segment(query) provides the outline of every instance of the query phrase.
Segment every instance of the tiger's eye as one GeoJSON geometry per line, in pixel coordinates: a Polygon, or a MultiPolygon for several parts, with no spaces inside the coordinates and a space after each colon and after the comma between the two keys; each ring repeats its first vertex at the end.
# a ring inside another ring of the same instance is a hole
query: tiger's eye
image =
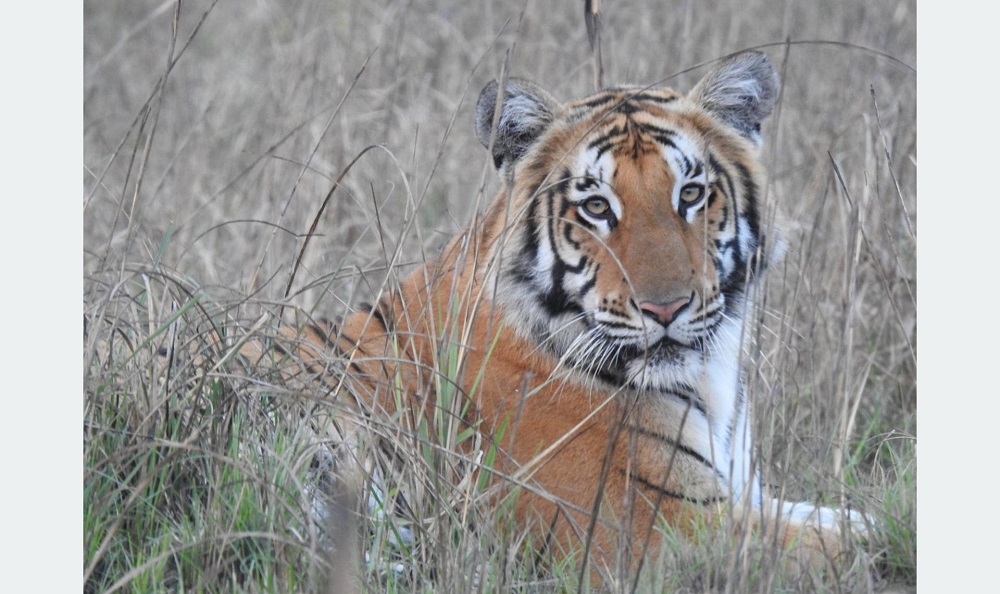
{"type": "Polygon", "coordinates": [[[705,188],[700,184],[693,183],[685,185],[681,190],[680,195],[680,200],[685,203],[690,204],[697,202],[704,196],[705,188]]]}
{"type": "Polygon", "coordinates": [[[600,218],[606,217],[610,212],[610,203],[605,199],[599,196],[595,196],[589,198],[583,202],[583,207],[586,212],[592,216],[600,218]]]}

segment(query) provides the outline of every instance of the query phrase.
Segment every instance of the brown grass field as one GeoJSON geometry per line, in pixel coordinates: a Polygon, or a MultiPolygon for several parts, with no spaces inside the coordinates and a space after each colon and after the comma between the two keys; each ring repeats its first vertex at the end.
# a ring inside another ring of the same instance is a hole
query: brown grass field
{"type": "MultiPolygon", "coordinates": [[[[329,431],[331,420],[353,414],[314,390],[291,385],[239,354],[240,344],[265,339],[279,321],[342,315],[429,257],[466,225],[500,185],[472,127],[478,91],[502,70],[536,81],[563,101],[594,91],[593,61],[583,21],[583,2],[348,1],[120,0],[84,4],[84,592],[569,592],[589,589],[573,564],[535,565],[521,536],[462,479],[468,461],[396,436],[382,423],[363,428],[395,445],[365,453],[366,468],[383,486],[330,482],[346,450],[329,431]],[[314,509],[333,495],[321,518],[314,509]]],[[[678,540],[621,592],[832,592],[913,591],[916,586],[916,8],[914,1],[800,3],[774,0],[601,2],[604,81],[691,88],[712,61],[745,48],[764,49],[780,70],[783,87],[777,110],[764,125],[764,161],[770,173],[764,210],[788,246],[783,260],[769,270],[750,384],[766,480],[791,499],[864,509],[878,521],[868,540],[851,543],[849,558],[825,571],[791,570],[765,538],[739,547],[710,533],[696,543],[678,540]]]]}

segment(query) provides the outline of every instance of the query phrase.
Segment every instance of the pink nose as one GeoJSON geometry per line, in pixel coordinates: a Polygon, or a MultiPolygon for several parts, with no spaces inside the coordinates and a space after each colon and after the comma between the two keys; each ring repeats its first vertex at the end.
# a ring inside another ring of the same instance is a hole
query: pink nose
{"type": "Polygon", "coordinates": [[[665,304],[658,304],[650,302],[642,302],[639,307],[643,312],[651,316],[662,324],[667,325],[672,322],[676,315],[680,310],[691,302],[691,297],[687,297],[665,304]]]}

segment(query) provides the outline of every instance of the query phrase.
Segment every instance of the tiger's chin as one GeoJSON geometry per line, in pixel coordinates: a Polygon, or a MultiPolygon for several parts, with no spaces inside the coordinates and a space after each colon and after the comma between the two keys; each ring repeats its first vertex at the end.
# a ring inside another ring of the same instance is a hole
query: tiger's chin
{"type": "Polygon", "coordinates": [[[602,361],[576,361],[574,367],[585,375],[597,377],[605,383],[617,388],[627,387],[639,391],[654,391],[673,390],[679,385],[693,385],[704,371],[705,354],[704,350],[705,340],[699,340],[689,346],[664,336],[650,347],[631,346],[623,347],[608,347],[606,351],[613,351],[617,354],[602,361]]]}
{"type": "Polygon", "coordinates": [[[741,324],[734,320],[724,320],[713,326],[706,333],[694,335],[690,342],[682,342],[668,335],[660,338],[649,347],[635,347],[621,360],[623,364],[617,373],[619,385],[628,385],[637,390],[663,392],[700,385],[710,366],[733,368],[738,360],[742,335],[741,324]]]}
{"type": "Polygon", "coordinates": [[[664,336],[648,347],[634,347],[627,353],[629,359],[644,359],[649,365],[672,364],[670,363],[686,364],[686,360],[680,360],[685,354],[692,353],[703,354],[708,337],[700,337],[689,343],[685,343],[668,336],[664,336]]]}
{"type": "Polygon", "coordinates": [[[657,392],[674,390],[679,386],[695,385],[704,372],[705,356],[701,348],[694,348],[671,341],[671,344],[652,349],[648,354],[628,361],[622,372],[622,380],[636,390],[657,392]]]}

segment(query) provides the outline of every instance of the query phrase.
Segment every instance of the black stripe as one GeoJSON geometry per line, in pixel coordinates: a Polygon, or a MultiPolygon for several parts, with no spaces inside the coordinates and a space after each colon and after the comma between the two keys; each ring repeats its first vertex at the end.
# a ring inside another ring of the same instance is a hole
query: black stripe
{"type": "Polygon", "coordinates": [[[530,202],[523,229],[522,243],[524,247],[519,257],[520,263],[514,269],[519,272],[519,277],[524,281],[530,281],[531,278],[527,271],[531,270],[533,264],[538,260],[538,251],[540,239],[537,217],[540,200],[536,196],[530,202]],[[524,271],[522,275],[520,271],[524,271]]]}
{"type": "MultiPolygon", "coordinates": [[[[641,485],[662,495],[673,499],[685,501],[700,505],[707,505],[726,501],[726,497],[710,497],[702,499],[698,499],[692,498],[672,490],[667,489],[652,482],[635,472],[628,472],[627,476],[641,485]]],[[[625,471],[620,469],[619,472],[626,475],[625,471]]]]}
{"type": "MultiPolygon", "coordinates": [[[[561,258],[555,243],[557,232],[556,226],[559,219],[564,217],[570,206],[567,200],[560,201],[560,210],[556,214],[556,202],[559,196],[564,193],[565,188],[554,188],[546,193],[546,197],[549,211],[547,230],[549,246],[553,253],[554,263],[550,272],[549,285],[538,296],[539,303],[551,317],[566,313],[582,313],[580,306],[573,303],[564,288],[563,280],[568,270],[568,266],[561,258]]],[[[564,174],[565,180],[570,179],[568,170],[564,174]]],[[[538,247],[534,246],[537,255],[538,247]]]]}
{"type": "Polygon", "coordinates": [[[629,97],[629,99],[637,101],[658,103],[659,104],[665,104],[674,102],[679,98],[676,96],[667,97],[645,93],[638,93],[629,97]]]}
{"type": "Polygon", "coordinates": [[[628,427],[642,436],[660,441],[675,449],[680,452],[693,458],[706,467],[713,470],[721,478],[726,478],[716,468],[712,462],[691,448],[660,432],[633,424],[629,424],[628,427]]]}
{"type": "Polygon", "coordinates": [[[326,329],[314,323],[308,323],[306,326],[321,337],[324,345],[331,349],[336,349],[336,343],[329,337],[332,333],[327,333],[326,329]]]}
{"type": "Polygon", "coordinates": [[[736,190],[731,176],[728,171],[713,155],[709,155],[709,165],[714,172],[721,177],[725,184],[725,193],[735,201],[736,190]]]}
{"type": "Polygon", "coordinates": [[[327,367],[318,363],[315,358],[304,360],[294,351],[287,348],[279,342],[274,342],[273,348],[291,361],[295,365],[302,367],[307,372],[320,377],[328,371],[327,367]]]}
{"type": "Polygon", "coordinates": [[[677,385],[672,389],[660,391],[663,394],[673,396],[677,398],[697,411],[703,416],[707,417],[707,411],[702,401],[700,396],[693,387],[684,385],[677,385]]]}
{"type": "Polygon", "coordinates": [[[567,270],[566,266],[558,260],[552,270],[551,285],[545,293],[539,295],[539,301],[548,314],[552,317],[565,313],[579,314],[583,312],[582,308],[577,304],[571,301],[563,286],[563,279],[567,270]]]}
{"type": "Polygon", "coordinates": [[[595,373],[595,376],[602,381],[610,385],[617,387],[621,386],[625,383],[622,378],[621,374],[617,374],[602,370],[595,373]]]}
{"type": "Polygon", "coordinates": [[[670,136],[667,136],[653,133],[649,135],[656,141],[663,145],[674,149],[680,151],[679,147],[675,144],[670,136]]]}
{"type": "Polygon", "coordinates": [[[694,316],[690,319],[689,323],[694,323],[702,321],[711,313],[706,310],[708,309],[702,309],[698,314],[694,316]]]}
{"type": "MultiPolygon", "coordinates": [[[[622,312],[621,310],[615,309],[608,307],[603,306],[599,306],[597,311],[613,315],[628,322],[632,319],[627,312],[622,312]]],[[[638,330],[642,329],[639,327],[633,327],[634,329],[638,330]]]]}
{"type": "MultiPolygon", "coordinates": [[[[630,330],[639,331],[642,329],[626,322],[602,321],[600,325],[605,328],[614,329],[622,329],[622,328],[630,330]]],[[[619,313],[613,310],[608,310],[603,310],[609,313],[617,314],[619,313]]]]}
{"type": "Polygon", "coordinates": [[[612,111],[628,116],[640,110],[639,104],[628,99],[625,99],[615,106],[612,111]]]}
{"type": "Polygon", "coordinates": [[[718,315],[718,307],[710,311],[706,309],[701,311],[698,316],[692,318],[688,323],[693,324],[704,322],[705,326],[704,330],[706,334],[710,333],[713,330],[721,323],[721,316],[718,315]]]}
{"type": "MultiPolygon", "coordinates": [[[[575,225],[565,220],[564,219],[566,212],[560,214],[560,221],[563,225],[563,239],[573,248],[577,250],[581,249],[581,243],[573,239],[572,235],[575,225]]],[[[592,230],[598,228],[588,221],[577,211],[575,219],[586,228],[592,230]]],[[[580,264],[574,267],[566,266],[573,272],[578,273],[582,271],[582,267],[585,259],[582,258],[580,264]]],[[[568,210],[569,201],[563,201],[568,210]]],[[[558,257],[558,250],[555,251],[558,257]]]]}
{"type": "Polygon", "coordinates": [[[600,182],[588,172],[588,174],[578,179],[574,185],[575,189],[579,192],[584,192],[593,187],[600,188],[600,182]]]}
{"type": "Polygon", "coordinates": [[[356,378],[367,378],[377,382],[378,380],[368,373],[358,364],[352,360],[347,362],[345,373],[356,378]],[[354,373],[346,373],[352,371],[354,373]]]}
{"type": "MultiPolygon", "coordinates": [[[[575,219],[576,223],[588,230],[593,231],[597,230],[597,226],[592,223],[588,218],[584,216],[577,210],[575,214],[575,219]]],[[[574,246],[574,247],[579,248],[581,244],[570,238],[569,233],[573,225],[566,225],[566,228],[564,232],[564,238],[574,246]]]]}
{"type": "Polygon", "coordinates": [[[603,155],[606,152],[610,149],[615,146],[615,143],[610,141],[600,146],[598,150],[594,160],[596,161],[600,159],[603,155]]]}
{"type": "MultiPolygon", "coordinates": [[[[725,191],[721,184],[716,181],[710,184],[708,190],[708,195],[706,208],[710,210],[717,200],[719,195],[725,191]]],[[[728,210],[724,211],[727,216],[724,216],[720,222],[718,228],[721,232],[723,230],[728,222],[728,210]]]]}
{"type": "Polygon", "coordinates": [[[654,124],[643,122],[634,122],[639,130],[656,136],[673,137],[677,135],[676,131],[658,126],[654,124]]]}
{"type": "Polygon", "coordinates": [[[579,110],[579,109],[592,108],[600,106],[609,103],[618,99],[617,94],[601,94],[593,97],[582,103],[577,104],[572,108],[579,110]]]}
{"type": "MultiPolygon", "coordinates": [[[[736,163],[736,167],[740,174],[740,179],[744,192],[744,202],[747,208],[743,214],[748,224],[750,236],[750,240],[746,242],[750,251],[749,255],[740,253],[738,272],[742,278],[743,272],[749,263],[751,273],[758,273],[757,249],[761,234],[758,209],[758,188],[752,177],[748,168],[741,163],[736,163]]],[[[740,230],[738,224],[736,228],[738,239],[740,230]]],[[[739,220],[739,213],[737,209],[737,220],[739,220]]],[[[734,197],[734,209],[735,207],[735,195],[734,197]]]]}
{"type": "Polygon", "coordinates": [[[293,352],[286,348],[279,342],[275,342],[272,347],[283,355],[287,357],[291,357],[295,354],[293,352]]]}
{"type": "Polygon", "coordinates": [[[581,299],[596,285],[597,276],[597,272],[599,268],[599,265],[597,265],[593,272],[591,277],[582,285],[578,292],[581,299]]]}
{"type": "Polygon", "coordinates": [[[745,192],[744,200],[747,208],[745,215],[749,225],[751,233],[755,241],[759,236],[759,220],[757,208],[758,192],[757,186],[753,180],[749,170],[746,166],[741,163],[734,164],[740,175],[740,179],[742,187],[745,192]]]}
{"type": "Polygon", "coordinates": [[[690,172],[693,166],[691,160],[687,154],[680,152],[680,155],[683,162],[685,171],[685,175],[689,175],[690,172]]]}
{"type": "Polygon", "coordinates": [[[595,138],[588,143],[587,148],[589,150],[594,148],[597,146],[610,141],[616,137],[627,134],[627,128],[624,126],[615,126],[608,130],[603,134],[595,138]]]}
{"type": "Polygon", "coordinates": [[[384,300],[380,300],[377,307],[373,308],[371,312],[375,319],[379,322],[386,333],[393,333],[393,323],[383,314],[382,309],[385,305],[384,300]]]}

